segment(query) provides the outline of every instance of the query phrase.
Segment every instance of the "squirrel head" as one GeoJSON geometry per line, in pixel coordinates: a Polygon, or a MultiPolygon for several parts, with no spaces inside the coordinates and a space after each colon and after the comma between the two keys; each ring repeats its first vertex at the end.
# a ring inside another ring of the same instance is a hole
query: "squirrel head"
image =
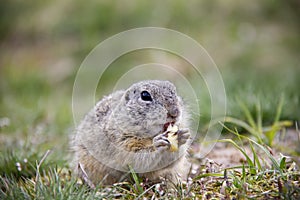
{"type": "Polygon", "coordinates": [[[114,114],[117,126],[122,129],[122,132],[142,137],[153,137],[158,134],[163,132],[169,124],[180,123],[182,111],[182,107],[181,98],[177,96],[176,87],[171,82],[167,81],[150,80],[148,81],[144,81],[133,84],[130,88],[126,90],[122,98],[119,105],[114,114]]]}

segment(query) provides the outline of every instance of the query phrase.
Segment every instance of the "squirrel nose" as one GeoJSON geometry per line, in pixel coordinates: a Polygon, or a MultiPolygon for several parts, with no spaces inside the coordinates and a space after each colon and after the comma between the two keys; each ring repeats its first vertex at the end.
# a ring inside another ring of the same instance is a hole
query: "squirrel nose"
{"type": "Polygon", "coordinates": [[[174,108],[170,108],[169,113],[170,116],[175,118],[179,115],[179,111],[177,107],[172,107],[174,108]]]}

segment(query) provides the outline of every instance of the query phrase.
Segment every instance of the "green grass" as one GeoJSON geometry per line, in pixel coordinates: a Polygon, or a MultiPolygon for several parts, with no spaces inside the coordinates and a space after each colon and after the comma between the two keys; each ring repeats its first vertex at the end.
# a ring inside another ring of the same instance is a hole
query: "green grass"
{"type": "Polygon", "coordinates": [[[247,161],[244,165],[223,169],[213,163],[206,163],[201,167],[198,175],[189,183],[183,183],[171,189],[162,184],[158,184],[152,185],[145,182],[137,176],[133,170],[131,170],[133,181],[132,183],[121,183],[105,187],[98,186],[92,189],[78,180],[71,176],[71,171],[67,168],[60,168],[54,165],[48,165],[43,162],[47,160],[47,153],[36,163],[34,173],[36,174],[18,176],[1,175],[0,180],[1,186],[0,197],[4,199],[38,199],[42,198],[49,199],[80,199],[109,198],[135,199],[156,197],[159,198],[192,198],[196,197],[201,198],[211,198],[264,199],[276,198],[291,199],[298,199],[300,195],[300,173],[295,163],[291,161],[287,161],[287,157],[283,156],[277,160],[270,154],[266,148],[255,141],[241,135],[235,131],[231,131],[238,137],[256,145],[252,152],[255,156],[251,159],[239,144],[230,139],[224,139],[219,142],[229,142],[239,149],[245,156],[247,161]],[[259,150],[263,151],[270,160],[272,165],[270,168],[264,167],[260,164],[257,153],[259,150]]]}
{"type": "Polygon", "coordinates": [[[298,199],[300,196],[300,173],[299,168],[293,160],[287,161],[288,157],[283,155],[278,159],[275,158],[265,144],[261,145],[256,141],[238,133],[236,130],[230,130],[228,127],[224,126],[227,130],[235,135],[237,140],[241,142],[240,144],[231,139],[222,139],[218,141],[232,144],[235,147],[244,155],[246,161],[243,165],[230,168],[222,169],[213,173],[206,174],[206,173],[200,175],[195,178],[204,182],[204,184],[206,180],[209,184],[204,186],[210,189],[209,196],[217,198],[230,198],[234,197],[238,199],[272,199],[276,198],[283,199],[298,199]],[[246,142],[250,145],[253,156],[252,160],[244,148],[244,142],[246,142]],[[269,159],[270,167],[262,164],[265,159],[269,159]],[[258,152],[263,152],[263,155],[258,152]]]}
{"type": "Polygon", "coordinates": [[[237,100],[237,101],[247,120],[247,123],[242,120],[235,118],[231,117],[227,117],[225,118],[225,122],[234,124],[235,125],[243,128],[249,133],[253,135],[257,141],[261,144],[266,144],[270,146],[270,148],[273,144],[274,139],[277,133],[287,127],[291,127],[294,123],[291,121],[286,120],[282,121],[279,121],[281,115],[283,103],[284,102],[283,97],[282,95],[279,101],[279,105],[277,106],[276,113],[274,117],[274,119],[271,125],[266,127],[263,127],[262,113],[261,108],[261,103],[259,102],[256,103],[256,121],[255,119],[250,112],[248,108],[244,103],[239,100],[237,100]]]}
{"type": "MultiPolygon", "coordinates": [[[[193,179],[169,189],[164,183],[152,184],[140,178],[131,169],[132,183],[119,183],[112,186],[97,186],[92,189],[73,176],[68,163],[69,158],[68,147],[69,136],[72,131],[72,124],[69,92],[62,93],[71,88],[71,81],[65,81],[58,83],[62,86],[60,90],[55,90],[56,84],[46,81],[40,72],[36,74],[32,71],[15,73],[14,69],[4,69],[6,76],[2,76],[1,90],[3,94],[0,105],[2,116],[10,119],[10,123],[6,126],[0,128],[2,139],[0,157],[0,199],[7,199],[79,199],[110,198],[138,199],[155,197],[160,198],[229,198],[259,199],[274,198],[297,199],[300,194],[299,188],[300,173],[298,164],[287,156],[275,157],[271,152],[270,147],[276,146],[274,139],[280,130],[291,125],[289,120],[294,118],[283,119],[282,115],[290,104],[290,99],[283,95],[276,102],[276,106],[270,111],[261,108],[265,101],[257,101],[253,111],[247,101],[239,100],[247,98],[244,96],[228,101],[235,101],[242,112],[235,112],[235,116],[227,117],[223,132],[232,133],[235,137],[221,139],[217,142],[223,142],[233,145],[244,155],[246,162],[239,166],[227,168],[222,168],[214,163],[203,163],[193,179]],[[249,146],[253,155],[249,155],[245,150],[244,146],[249,146]],[[274,112],[274,115],[265,115],[266,112],[274,112]],[[23,98],[14,98],[20,93],[23,98]],[[249,134],[240,134],[239,130],[249,134]],[[55,101],[55,106],[51,103],[55,101]]],[[[299,156],[296,151],[294,155],[299,156]]],[[[227,79],[224,76],[225,84],[227,79]]]]}

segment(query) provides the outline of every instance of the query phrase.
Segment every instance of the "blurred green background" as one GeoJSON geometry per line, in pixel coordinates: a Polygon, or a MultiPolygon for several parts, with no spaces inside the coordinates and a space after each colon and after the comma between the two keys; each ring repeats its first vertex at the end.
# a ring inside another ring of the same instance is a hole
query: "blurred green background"
{"type": "MultiPolygon", "coordinates": [[[[98,43],[119,32],[138,27],[152,26],[163,27],[173,29],[188,35],[198,41],[208,52],[214,60],[222,73],[228,99],[228,114],[241,119],[245,118],[237,104],[236,97],[242,101],[255,113],[255,105],[259,100],[262,106],[264,123],[267,124],[273,120],[280,97],[284,96],[284,105],[281,118],[295,121],[300,119],[300,108],[299,104],[300,94],[300,4],[298,0],[232,1],[212,1],[208,0],[198,1],[194,0],[190,1],[120,1],[104,0],[98,1],[68,0],[61,1],[55,0],[34,1],[11,0],[2,2],[0,8],[0,134],[0,151],[11,149],[15,151],[26,152],[26,156],[35,154],[37,149],[42,151],[53,147],[62,151],[55,151],[54,155],[68,152],[69,135],[73,129],[71,106],[72,89],[76,73],[81,63],[85,57],[98,43]]],[[[205,125],[208,121],[209,115],[209,95],[201,103],[201,124],[205,125]]],[[[108,87],[113,77],[114,71],[104,80],[108,87]]],[[[133,59],[144,59],[136,55],[133,59]]]]}

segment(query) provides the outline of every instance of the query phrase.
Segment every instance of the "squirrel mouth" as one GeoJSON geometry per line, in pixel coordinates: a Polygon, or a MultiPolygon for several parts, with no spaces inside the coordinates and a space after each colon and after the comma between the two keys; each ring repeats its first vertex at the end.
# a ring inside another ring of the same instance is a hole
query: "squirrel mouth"
{"type": "Polygon", "coordinates": [[[170,125],[174,125],[176,121],[170,121],[172,122],[168,122],[163,125],[163,132],[167,131],[167,129],[169,126],[170,125]]]}

